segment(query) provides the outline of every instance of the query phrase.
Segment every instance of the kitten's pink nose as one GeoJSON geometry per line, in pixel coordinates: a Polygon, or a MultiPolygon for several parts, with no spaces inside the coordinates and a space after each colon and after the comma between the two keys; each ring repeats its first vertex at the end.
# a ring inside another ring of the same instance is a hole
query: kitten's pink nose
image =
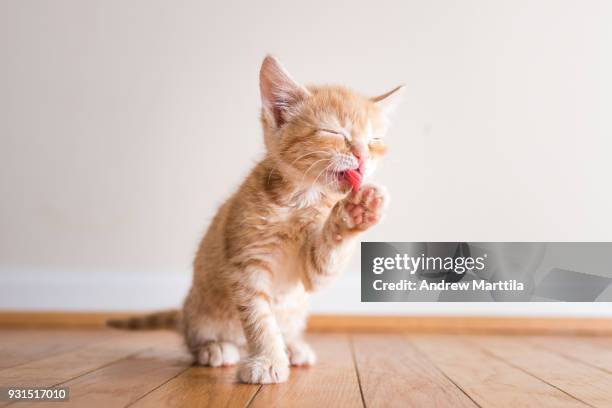
{"type": "Polygon", "coordinates": [[[362,155],[360,152],[354,149],[353,150],[352,152],[358,161],[358,171],[361,175],[363,172],[364,165],[366,158],[367,160],[367,153],[362,155]]]}
{"type": "Polygon", "coordinates": [[[355,147],[354,146],[351,150],[351,153],[360,161],[365,160],[369,157],[368,156],[367,152],[362,151],[359,149],[355,147]]]}

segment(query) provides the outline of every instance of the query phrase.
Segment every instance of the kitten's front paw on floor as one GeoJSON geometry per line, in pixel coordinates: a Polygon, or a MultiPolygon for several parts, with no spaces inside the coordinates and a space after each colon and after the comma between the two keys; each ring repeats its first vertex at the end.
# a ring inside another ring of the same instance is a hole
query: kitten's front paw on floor
{"type": "Polygon", "coordinates": [[[279,383],[287,381],[290,372],[289,363],[286,356],[283,358],[275,358],[261,355],[249,357],[240,367],[238,372],[239,380],[245,383],[262,384],[279,383]]]}
{"type": "Polygon", "coordinates": [[[214,341],[206,344],[201,347],[197,355],[197,360],[199,365],[215,367],[235,365],[240,361],[240,354],[238,349],[234,344],[227,342],[218,342],[214,341]]]}
{"type": "Polygon", "coordinates": [[[290,362],[292,366],[308,366],[316,364],[316,354],[308,344],[303,342],[295,342],[287,345],[287,349],[289,357],[290,362]]]}

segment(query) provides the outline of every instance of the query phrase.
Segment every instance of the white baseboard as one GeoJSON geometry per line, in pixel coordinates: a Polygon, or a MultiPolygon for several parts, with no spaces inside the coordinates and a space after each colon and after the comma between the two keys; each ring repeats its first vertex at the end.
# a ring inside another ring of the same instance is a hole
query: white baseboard
{"type": "Polygon", "coordinates": [[[187,274],[131,273],[69,272],[22,270],[8,274],[4,268],[0,277],[0,309],[28,310],[105,311],[123,311],[174,308],[180,305],[190,285],[191,277],[187,274]]]}
{"type": "MultiPolygon", "coordinates": [[[[136,311],[172,308],[180,306],[191,282],[190,273],[144,273],[56,272],[45,270],[24,270],[2,267],[0,271],[0,309],[30,311],[136,311]]],[[[314,295],[311,300],[311,311],[321,314],[377,315],[428,315],[511,316],[612,317],[612,308],[609,303],[568,303],[554,302],[532,303],[474,303],[426,302],[361,303],[360,298],[360,281],[358,273],[347,273],[330,287],[314,295]]]]}

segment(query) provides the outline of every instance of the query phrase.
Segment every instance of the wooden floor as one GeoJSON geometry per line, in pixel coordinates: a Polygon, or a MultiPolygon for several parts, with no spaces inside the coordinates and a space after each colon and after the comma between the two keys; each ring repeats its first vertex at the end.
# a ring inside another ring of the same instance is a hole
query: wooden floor
{"type": "Polygon", "coordinates": [[[293,369],[288,383],[268,386],[236,384],[234,368],[208,368],[192,366],[176,334],[169,332],[125,332],[106,330],[49,330],[1,329],[0,334],[0,386],[43,386],[70,387],[70,401],[63,403],[16,403],[0,402],[0,406],[75,407],[238,406],[267,407],[273,406],[352,407],[414,406],[419,407],[553,407],[576,406],[612,407],[612,337],[599,337],[411,335],[385,334],[312,334],[309,340],[318,353],[319,361],[315,367],[293,369]]]}

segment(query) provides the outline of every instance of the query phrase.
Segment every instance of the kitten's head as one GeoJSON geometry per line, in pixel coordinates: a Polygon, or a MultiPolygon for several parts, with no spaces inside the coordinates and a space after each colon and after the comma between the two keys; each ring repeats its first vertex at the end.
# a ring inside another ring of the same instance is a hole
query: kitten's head
{"type": "Polygon", "coordinates": [[[276,167],[283,177],[308,187],[312,186],[321,190],[344,193],[355,187],[355,183],[372,173],[386,149],[383,137],[387,129],[388,116],[399,100],[401,86],[379,96],[368,98],[346,88],[337,86],[303,86],[293,80],[273,56],[264,58],[260,73],[260,86],[262,101],[262,121],[266,146],[269,156],[274,159],[276,167]]]}

